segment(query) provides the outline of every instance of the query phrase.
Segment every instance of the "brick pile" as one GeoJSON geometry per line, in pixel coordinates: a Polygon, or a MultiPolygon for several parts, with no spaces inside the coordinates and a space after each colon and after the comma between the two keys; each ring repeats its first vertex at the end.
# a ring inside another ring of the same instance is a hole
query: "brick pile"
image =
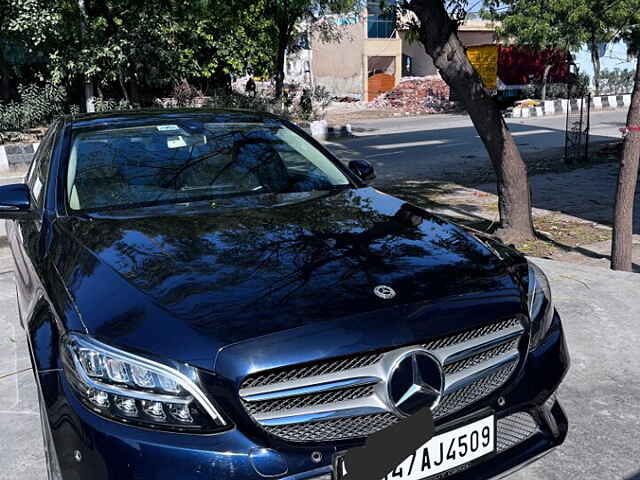
{"type": "Polygon", "coordinates": [[[428,76],[424,77],[404,77],[395,88],[379,96],[369,104],[374,108],[395,109],[400,110],[408,114],[419,114],[440,113],[452,111],[456,109],[456,103],[449,101],[450,93],[449,86],[438,76],[428,76]]]}

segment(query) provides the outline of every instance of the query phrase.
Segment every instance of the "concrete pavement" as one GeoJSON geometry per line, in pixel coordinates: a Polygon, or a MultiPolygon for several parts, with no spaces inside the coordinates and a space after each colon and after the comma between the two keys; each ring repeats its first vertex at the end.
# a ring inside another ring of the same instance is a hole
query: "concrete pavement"
{"type": "MultiPolygon", "coordinates": [[[[601,269],[543,260],[536,260],[549,275],[557,307],[563,318],[572,358],[572,368],[559,393],[570,420],[570,433],[564,446],[513,476],[513,480],[564,480],[569,477],[584,480],[640,480],[640,349],[640,331],[637,326],[640,315],[640,276],[601,269]]],[[[0,480],[44,480],[42,445],[34,384],[31,372],[22,370],[29,367],[23,332],[18,324],[12,275],[0,275],[0,412],[0,480]]]]}
{"type": "MultiPolygon", "coordinates": [[[[435,115],[419,117],[394,118],[357,122],[351,125],[355,138],[327,142],[327,146],[342,160],[366,159],[375,164],[379,185],[406,180],[432,180],[453,181],[468,172],[491,169],[491,163],[484,147],[469,117],[465,115],[435,115]]],[[[506,120],[521,151],[526,156],[564,148],[565,140],[565,116],[506,120]]],[[[613,141],[622,137],[618,129],[626,124],[626,111],[596,112],[592,114],[591,142],[596,143],[613,141]]]]}
{"type": "Polygon", "coordinates": [[[0,384],[0,480],[7,480],[45,480],[46,476],[43,460],[44,456],[35,382],[31,368],[24,330],[19,326],[13,274],[0,275],[0,384]]]}
{"type": "Polygon", "coordinates": [[[512,480],[564,480],[573,478],[583,480],[640,480],[640,346],[640,331],[637,326],[640,315],[640,276],[636,274],[614,272],[602,269],[544,260],[535,260],[549,274],[557,308],[562,316],[572,359],[571,369],[558,395],[569,417],[570,432],[564,445],[540,461],[513,476],[512,480]]]}

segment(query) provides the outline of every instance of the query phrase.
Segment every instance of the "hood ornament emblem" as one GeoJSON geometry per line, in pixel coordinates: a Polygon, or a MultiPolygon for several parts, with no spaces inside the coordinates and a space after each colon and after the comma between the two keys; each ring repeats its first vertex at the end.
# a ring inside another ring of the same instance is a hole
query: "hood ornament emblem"
{"type": "Polygon", "coordinates": [[[379,285],[374,288],[374,294],[380,298],[385,300],[389,300],[393,299],[396,295],[396,293],[393,288],[390,287],[385,285],[379,285]]]}

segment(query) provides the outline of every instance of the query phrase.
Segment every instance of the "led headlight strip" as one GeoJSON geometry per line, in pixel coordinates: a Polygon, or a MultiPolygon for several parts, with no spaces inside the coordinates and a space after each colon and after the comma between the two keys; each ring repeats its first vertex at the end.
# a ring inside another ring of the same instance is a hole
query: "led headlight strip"
{"type": "Polygon", "coordinates": [[[198,374],[194,367],[179,364],[176,368],[111,347],[85,335],[69,334],[62,341],[62,359],[66,377],[83,403],[96,413],[117,421],[166,430],[209,432],[222,429],[227,423],[197,384],[198,374]]]}

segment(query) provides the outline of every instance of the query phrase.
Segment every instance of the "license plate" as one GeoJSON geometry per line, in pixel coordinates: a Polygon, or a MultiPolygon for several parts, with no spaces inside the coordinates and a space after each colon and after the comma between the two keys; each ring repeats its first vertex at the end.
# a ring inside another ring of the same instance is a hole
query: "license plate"
{"type": "Polygon", "coordinates": [[[433,437],[385,477],[385,480],[422,480],[431,476],[447,471],[475,461],[495,451],[495,416],[490,416],[478,421],[433,437]]]}

